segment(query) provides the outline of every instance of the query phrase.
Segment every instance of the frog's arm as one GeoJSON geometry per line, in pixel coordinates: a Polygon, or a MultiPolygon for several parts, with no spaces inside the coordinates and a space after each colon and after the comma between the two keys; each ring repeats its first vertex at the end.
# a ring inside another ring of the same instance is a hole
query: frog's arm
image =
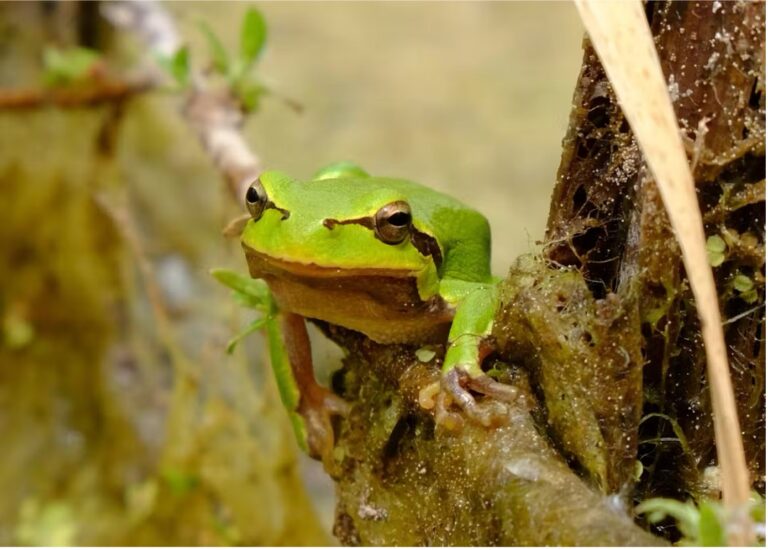
{"type": "Polygon", "coordinates": [[[443,373],[458,367],[472,377],[484,375],[481,368],[482,357],[481,348],[482,341],[490,335],[498,305],[498,286],[496,282],[486,283],[470,283],[463,281],[448,280],[441,283],[441,294],[451,302],[456,303],[456,312],[451,327],[448,340],[449,346],[443,365],[443,373]]]}
{"type": "Polygon", "coordinates": [[[457,404],[469,418],[485,426],[489,426],[505,420],[506,409],[500,402],[511,401],[518,397],[513,387],[498,382],[485,373],[481,368],[484,357],[491,348],[488,341],[499,305],[498,282],[480,283],[450,280],[441,282],[441,293],[456,309],[448,339],[448,348],[443,362],[441,382],[425,387],[420,394],[420,401],[427,409],[436,406],[435,417],[437,423],[451,429],[461,425],[462,420],[449,410],[451,403],[457,404]],[[483,395],[493,398],[497,401],[480,405],[469,391],[470,389],[483,395]]]}
{"type": "Polygon", "coordinates": [[[483,374],[480,367],[482,362],[481,345],[490,334],[498,305],[498,279],[490,275],[490,229],[487,219],[479,213],[470,209],[449,212],[446,220],[439,212],[435,215],[438,232],[441,226],[448,227],[443,238],[445,261],[441,267],[439,295],[456,309],[449,334],[449,346],[443,365],[444,374],[457,368],[474,378],[483,374]]]}

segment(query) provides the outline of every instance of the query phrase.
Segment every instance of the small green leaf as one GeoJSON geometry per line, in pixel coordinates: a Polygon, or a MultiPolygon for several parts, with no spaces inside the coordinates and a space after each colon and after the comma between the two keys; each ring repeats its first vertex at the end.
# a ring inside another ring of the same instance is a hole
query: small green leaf
{"type": "Polygon", "coordinates": [[[714,504],[706,502],[702,502],[699,507],[699,533],[698,540],[695,541],[697,545],[704,546],[727,546],[723,525],[714,504]]]}
{"type": "Polygon", "coordinates": [[[47,85],[61,85],[86,78],[101,58],[97,51],[81,47],[67,49],[45,48],[43,55],[44,78],[47,85]]]}
{"type": "Polygon", "coordinates": [[[216,71],[223,75],[227,75],[229,71],[229,57],[227,51],[218,37],[208,25],[205,21],[200,21],[199,26],[208,43],[213,66],[216,71]]]}
{"type": "Polygon", "coordinates": [[[695,506],[691,503],[686,503],[672,499],[666,498],[651,498],[638,504],[635,510],[639,514],[647,514],[649,523],[656,523],[669,516],[675,519],[678,527],[685,537],[690,540],[697,540],[699,532],[698,526],[699,520],[699,513],[695,506]]]}
{"type": "Polygon", "coordinates": [[[726,242],[718,235],[712,235],[707,239],[706,246],[709,262],[712,267],[716,267],[722,264],[725,259],[726,242]]]}
{"type": "Polygon", "coordinates": [[[196,488],[199,483],[199,479],[195,474],[186,472],[173,468],[169,468],[162,472],[161,476],[176,496],[183,496],[195,488],[196,488]]]}
{"type": "Polygon", "coordinates": [[[267,31],[266,22],[260,11],[254,8],[250,8],[246,13],[243,22],[241,34],[241,55],[248,65],[252,64],[258,57],[262,51],[266,41],[267,31]]]}
{"type": "Polygon", "coordinates": [[[428,363],[436,356],[436,352],[434,350],[427,347],[423,347],[416,350],[415,354],[418,360],[423,363],[428,363]]]}
{"type": "Polygon", "coordinates": [[[239,333],[230,340],[227,344],[226,350],[228,354],[232,353],[239,342],[245,337],[259,329],[263,327],[266,323],[268,319],[266,318],[260,318],[255,320],[248,325],[239,333]]]}
{"type": "Polygon", "coordinates": [[[739,292],[744,293],[749,291],[753,289],[754,285],[753,281],[749,277],[745,275],[740,273],[735,276],[733,280],[733,288],[739,292]]]}
{"type": "Polygon", "coordinates": [[[244,307],[266,312],[269,308],[269,303],[261,297],[255,297],[252,295],[245,294],[234,289],[231,294],[231,295],[235,302],[244,307]]]}
{"type": "Polygon", "coordinates": [[[172,58],[171,63],[171,74],[178,84],[183,87],[187,85],[189,78],[190,69],[188,48],[186,46],[179,49],[172,58]]]}
{"type": "Polygon", "coordinates": [[[243,306],[261,311],[269,315],[273,313],[276,306],[275,305],[266,282],[260,279],[254,279],[248,276],[227,269],[217,268],[209,272],[220,282],[233,290],[232,295],[235,301],[243,306]]]}
{"type": "Polygon", "coordinates": [[[157,61],[161,66],[174,80],[182,88],[188,84],[190,71],[189,52],[186,46],[178,49],[171,57],[160,55],[156,56],[157,61]]]}
{"type": "Polygon", "coordinates": [[[260,298],[266,297],[269,292],[265,282],[260,279],[254,279],[249,276],[224,268],[214,268],[209,273],[221,283],[228,287],[245,295],[260,298]]]}
{"type": "Polygon", "coordinates": [[[758,299],[758,295],[757,290],[754,288],[750,290],[741,294],[740,293],[740,298],[748,304],[754,304],[758,299]]]}
{"type": "Polygon", "coordinates": [[[641,479],[642,475],[644,472],[644,467],[643,463],[639,460],[636,460],[634,469],[633,474],[634,481],[638,481],[641,479]]]}

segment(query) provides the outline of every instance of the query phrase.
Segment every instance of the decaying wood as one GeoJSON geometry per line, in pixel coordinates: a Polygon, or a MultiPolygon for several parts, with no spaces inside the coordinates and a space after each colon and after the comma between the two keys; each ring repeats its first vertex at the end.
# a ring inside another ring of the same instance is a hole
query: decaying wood
{"type": "MultiPolygon", "coordinates": [[[[695,307],[668,219],[653,181],[641,163],[638,148],[591,46],[587,44],[581,79],[548,224],[548,257],[559,264],[579,267],[597,295],[624,291],[635,284],[643,324],[645,364],[645,413],[654,413],[642,426],[640,456],[647,470],[639,487],[638,498],[656,495],[717,497],[721,486],[711,482],[715,455],[711,402],[705,372],[707,364],[695,307]],[[685,441],[674,435],[674,422],[681,426],[685,441]]],[[[726,341],[742,431],[730,435],[743,437],[753,485],[764,488],[764,273],[764,81],[764,4],[747,2],[715,3],[650,3],[645,6],[677,118],[683,130],[708,237],[717,236],[727,243],[726,254],[714,270],[725,327],[726,341]],[[734,280],[740,276],[754,287],[749,293],[734,290],[734,280]]]]}
{"type": "MultiPolygon", "coordinates": [[[[754,542],[748,513],[750,487],[724,339],[717,291],[709,262],[702,219],[693,179],[668,89],[641,4],[635,2],[606,3],[589,0],[577,0],[576,4],[595,48],[643,153],[646,164],[655,180],[681,250],[687,278],[694,296],[705,350],[718,461],[722,479],[723,502],[728,506],[729,540],[733,545],[746,545],[754,542]]],[[[700,124],[705,128],[707,123],[703,119],[700,124]]]]}

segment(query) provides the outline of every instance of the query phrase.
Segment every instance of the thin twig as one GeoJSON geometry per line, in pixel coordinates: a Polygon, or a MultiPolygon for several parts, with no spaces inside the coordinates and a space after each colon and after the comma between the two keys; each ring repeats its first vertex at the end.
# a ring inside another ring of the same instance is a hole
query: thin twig
{"type": "MultiPolygon", "coordinates": [[[[225,178],[231,196],[240,202],[249,183],[259,176],[262,169],[260,159],[247,144],[240,131],[245,118],[236,100],[225,90],[212,89],[205,74],[200,71],[192,70],[190,86],[182,113],[187,122],[194,131],[216,168],[225,178]]],[[[148,52],[167,57],[173,55],[182,45],[174,20],[160,3],[148,0],[109,2],[104,4],[103,13],[113,24],[137,36],[148,52]]],[[[153,62],[148,70],[159,74],[159,69],[153,62]]]]}
{"type": "Polygon", "coordinates": [[[147,79],[127,80],[101,79],[75,86],[52,88],[8,88],[0,89],[0,110],[34,109],[49,105],[64,109],[94,106],[122,101],[147,90],[152,87],[152,81],[147,79]]]}
{"type": "Polygon", "coordinates": [[[729,533],[729,543],[739,545],[749,544],[753,537],[746,514],[750,492],[750,485],[722,329],[717,290],[707,256],[704,231],[693,179],[652,36],[640,2],[585,0],[575,0],[579,13],[619,100],[623,111],[637,139],[658,186],[674,231],[680,243],[684,262],[699,314],[707,359],[707,368],[712,399],[717,455],[722,472],[724,501],[734,515],[733,526],[737,528],[729,533]]]}

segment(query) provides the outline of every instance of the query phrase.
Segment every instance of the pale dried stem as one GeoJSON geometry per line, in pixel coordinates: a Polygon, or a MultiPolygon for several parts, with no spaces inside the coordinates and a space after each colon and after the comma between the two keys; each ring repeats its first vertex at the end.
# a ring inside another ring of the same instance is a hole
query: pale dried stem
{"type": "Polygon", "coordinates": [[[699,314],[707,359],[707,369],[712,400],[717,452],[723,480],[723,500],[734,516],[734,530],[729,533],[729,543],[737,545],[749,544],[753,537],[746,515],[750,486],[722,328],[717,291],[705,247],[705,236],[694,183],[651,33],[640,2],[585,0],[575,0],[579,13],[623,110],[655,179],[683,254],[683,260],[699,314]]]}

